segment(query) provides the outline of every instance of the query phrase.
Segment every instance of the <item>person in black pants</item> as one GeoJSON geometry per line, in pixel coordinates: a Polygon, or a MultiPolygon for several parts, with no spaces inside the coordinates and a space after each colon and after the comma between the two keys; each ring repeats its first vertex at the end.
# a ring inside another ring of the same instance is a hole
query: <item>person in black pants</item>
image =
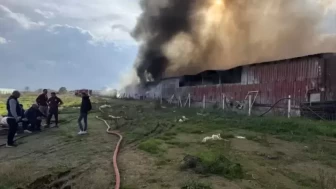
{"type": "MultiPolygon", "coordinates": [[[[20,125],[22,125],[22,129],[24,133],[30,134],[32,133],[28,128],[29,123],[26,117],[25,116],[25,111],[22,104],[19,104],[21,109],[21,112],[19,116],[21,117],[21,121],[18,123],[20,127],[20,125]]],[[[19,131],[19,128],[18,129],[19,131]]]]}
{"type": "Polygon", "coordinates": [[[82,100],[80,108],[80,115],[78,119],[78,123],[80,130],[78,134],[79,135],[87,134],[87,122],[88,112],[92,109],[92,105],[89,97],[86,93],[82,93],[82,100]],[[84,121],[84,126],[83,128],[82,121],[83,119],[84,121]]]}
{"type": "Polygon", "coordinates": [[[18,97],[19,99],[21,95],[19,91],[13,91],[12,95],[8,98],[6,105],[7,107],[8,117],[7,121],[9,128],[6,147],[14,147],[18,146],[14,143],[14,138],[17,131],[18,125],[18,123],[21,119],[20,115],[22,110],[19,104],[18,97]]]}
{"type": "Polygon", "coordinates": [[[55,127],[58,127],[58,107],[63,104],[63,101],[59,98],[57,97],[55,92],[53,92],[52,91],[51,96],[48,100],[49,109],[49,113],[47,119],[47,124],[46,128],[49,128],[50,126],[52,116],[56,117],[55,118],[55,127]]]}
{"type": "Polygon", "coordinates": [[[30,124],[30,130],[33,131],[41,131],[41,127],[42,117],[46,117],[45,116],[39,109],[39,106],[37,104],[33,104],[25,113],[25,118],[27,119],[27,123],[30,124]]]}

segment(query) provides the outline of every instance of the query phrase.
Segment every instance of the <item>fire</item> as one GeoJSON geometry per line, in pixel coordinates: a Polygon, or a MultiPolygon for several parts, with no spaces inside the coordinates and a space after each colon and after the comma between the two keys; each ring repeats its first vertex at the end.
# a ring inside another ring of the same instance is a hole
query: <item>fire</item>
{"type": "Polygon", "coordinates": [[[215,4],[219,6],[223,5],[223,1],[221,0],[215,0],[215,4]]]}
{"type": "Polygon", "coordinates": [[[140,17],[133,33],[136,40],[142,43],[136,65],[137,73],[141,81],[146,81],[147,75],[154,75],[153,80],[167,77],[198,73],[204,70],[215,69],[229,69],[237,66],[254,63],[295,57],[324,52],[332,52],[336,49],[334,37],[326,37],[321,40],[321,26],[324,27],[325,17],[322,12],[336,8],[336,0],[216,0],[140,0],[144,12],[140,17]]]}

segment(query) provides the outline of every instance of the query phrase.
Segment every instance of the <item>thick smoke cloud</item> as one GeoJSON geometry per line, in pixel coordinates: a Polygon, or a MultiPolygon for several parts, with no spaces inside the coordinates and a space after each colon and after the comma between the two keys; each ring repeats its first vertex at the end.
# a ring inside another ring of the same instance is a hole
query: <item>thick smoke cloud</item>
{"type": "Polygon", "coordinates": [[[143,11],[133,32],[133,37],[141,44],[136,65],[137,74],[141,82],[157,80],[163,77],[174,76],[185,74],[193,74],[208,69],[227,69],[241,65],[306,55],[315,53],[336,51],[336,37],[332,35],[322,35],[321,26],[325,13],[322,6],[311,0],[186,0],[141,0],[141,7],[143,11]]]}

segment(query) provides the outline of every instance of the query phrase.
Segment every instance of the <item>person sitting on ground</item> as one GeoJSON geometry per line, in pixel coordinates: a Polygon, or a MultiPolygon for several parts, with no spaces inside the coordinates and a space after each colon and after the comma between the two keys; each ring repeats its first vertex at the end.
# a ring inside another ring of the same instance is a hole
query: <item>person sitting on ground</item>
{"type": "Polygon", "coordinates": [[[87,134],[87,122],[88,112],[92,109],[92,105],[89,97],[86,93],[82,93],[82,100],[80,108],[80,115],[78,119],[78,123],[79,127],[80,130],[78,134],[80,135],[87,134]],[[84,126],[83,128],[82,121],[83,119],[84,121],[84,126]]]}
{"type": "Polygon", "coordinates": [[[33,131],[41,131],[41,126],[42,118],[46,116],[39,110],[39,106],[37,104],[33,104],[25,113],[25,117],[27,120],[28,124],[30,124],[30,130],[33,131]]]}
{"type": "Polygon", "coordinates": [[[19,91],[13,91],[12,95],[9,97],[6,104],[7,108],[8,116],[7,121],[9,128],[6,147],[15,147],[17,146],[14,141],[14,138],[16,134],[18,126],[18,123],[21,119],[21,117],[19,116],[21,112],[20,104],[18,100],[19,99],[21,95],[19,91]]]}
{"type": "Polygon", "coordinates": [[[48,100],[49,109],[49,113],[47,117],[47,124],[46,128],[49,128],[50,126],[52,116],[56,117],[55,118],[55,127],[58,127],[58,115],[59,111],[58,107],[62,105],[63,103],[63,101],[58,97],[57,97],[55,92],[53,92],[52,91],[51,96],[48,100]]]}
{"type": "Polygon", "coordinates": [[[20,123],[19,121],[18,125],[21,126],[24,133],[30,134],[32,133],[28,128],[28,123],[29,125],[27,118],[25,116],[25,111],[22,104],[19,104],[21,109],[20,115],[19,115],[21,118],[20,123]]]}

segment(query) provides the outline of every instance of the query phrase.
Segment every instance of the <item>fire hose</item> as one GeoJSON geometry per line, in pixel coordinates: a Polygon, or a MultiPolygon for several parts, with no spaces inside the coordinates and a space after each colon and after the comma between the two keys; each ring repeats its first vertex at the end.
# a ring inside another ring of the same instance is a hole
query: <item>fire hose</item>
{"type": "MultiPolygon", "coordinates": [[[[120,174],[117,163],[117,158],[119,151],[120,145],[122,141],[123,137],[122,135],[115,131],[111,131],[111,127],[110,126],[105,119],[101,118],[98,116],[96,116],[97,119],[103,121],[107,127],[106,131],[108,134],[112,134],[117,136],[119,137],[119,141],[118,141],[116,146],[115,149],[113,156],[113,164],[115,175],[115,181],[116,179],[115,185],[115,189],[119,189],[120,187],[120,174]]],[[[105,112],[103,111],[100,106],[99,110],[103,113],[105,112]]]]}
{"type": "MultiPolygon", "coordinates": [[[[102,121],[106,124],[107,128],[106,132],[109,134],[117,135],[119,138],[119,140],[116,146],[113,157],[113,163],[115,175],[116,182],[115,187],[115,189],[119,189],[120,187],[120,174],[117,163],[117,156],[119,152],[120,145],[122,141],[123,138],[122,135],[117,132],[113,131],[111,131],[111,127],[110,126],[107,122],[107,121],[97,116],[96,117],[96,118],[102,121]]],[[[32,135],[26,135],[19,137],[14,141],[16,141],[20,139],[27,137],[32,135]]],[[[65,121],[66,122],[70,122],[78,117],[75,117],[65,121]]],[[[0,143],[0,147],[4,146],[7,144],[5,143],[1,144],[0,143]]],[[[104,112],[100,107],[99,109],[103,114],[104,112]]]]}

